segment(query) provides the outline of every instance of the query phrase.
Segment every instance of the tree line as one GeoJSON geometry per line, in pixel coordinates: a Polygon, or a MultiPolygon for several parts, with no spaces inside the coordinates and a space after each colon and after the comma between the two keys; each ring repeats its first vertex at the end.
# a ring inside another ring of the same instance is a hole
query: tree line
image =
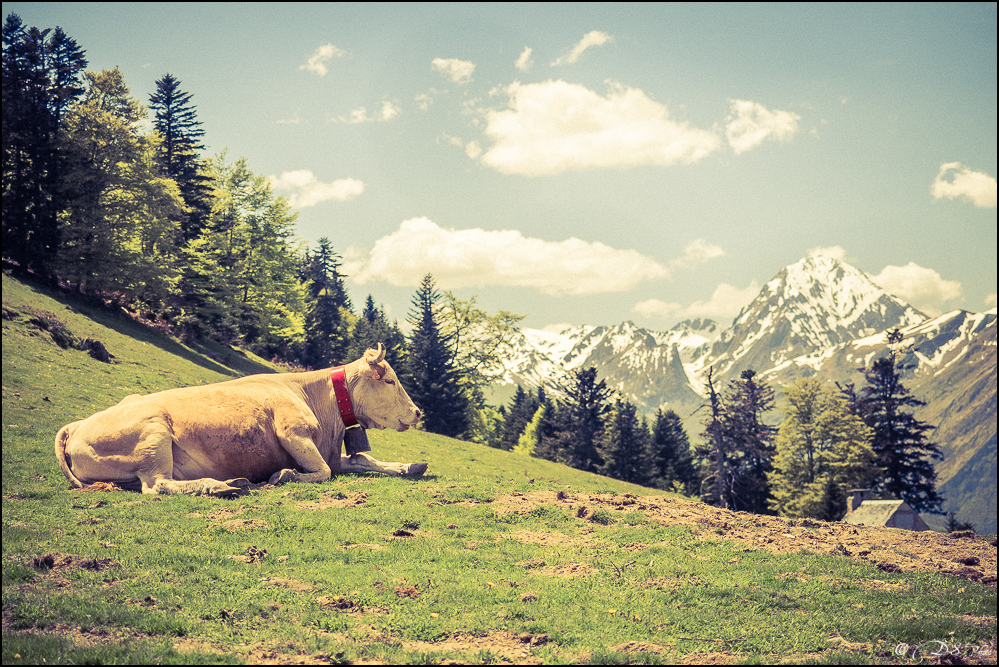
{"type": "Polygon", "coordinates": [[[635,405],[613,394],[592,368],[576,371],[563,382],[554,401],[541,387],[535,395],[519,388],[510,403],[502,409],[502,421],[489,445],[542,458],[630,482],[700,497],[706,503],[737,511],[838,521],[845,515],[848,492],[856,488],[871,489],[876,496],[905,500],[915,511],[942,514],[942,496],[936,491],[933,461],[943,460],[939,448],[927,438],[932,426],[915,418],[912,410],[926,403],[913,397],[902,381],[901,333],[889,333],[886,353],[863,370],[863,387],[832,385],[807,377],[784,389],[783,418],[779,425],[769,425],[767,417],[776,407],[774,389],[750,369],[719,392],[709,371],[702,441],[692,446],[677,413],[660,409],[651,423],[639,415],[635,405]]]}

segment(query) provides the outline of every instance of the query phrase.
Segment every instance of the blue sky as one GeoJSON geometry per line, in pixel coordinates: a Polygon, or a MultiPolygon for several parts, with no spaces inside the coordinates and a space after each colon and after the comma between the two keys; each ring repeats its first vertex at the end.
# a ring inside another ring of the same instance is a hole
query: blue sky
{"type": "Polygon", "coordinates": [[[727,324],[778,270],[814,251],[838,255],[929,315],[957,308],[984,310],[996,306],[996,4],[832,5],[559,4],[501,5],[4,3],[29,26],[61,27],[85,49],[92,70],[120,66],[135,97],[146,103],[159,77],[171,72],[193,96],[210,155],[225,149],[267,177],[298,211],[298,235],[309,244],[326,235],[343,256],[351,297],[359,306],[369,293],[395,318],[405,320],[414,288],[426,272],[464,299],[476,294],[481,307],[525,314],[524,325],[615,324],[627,320],[662,330],[685,318],[709,316],[727,324]]]}

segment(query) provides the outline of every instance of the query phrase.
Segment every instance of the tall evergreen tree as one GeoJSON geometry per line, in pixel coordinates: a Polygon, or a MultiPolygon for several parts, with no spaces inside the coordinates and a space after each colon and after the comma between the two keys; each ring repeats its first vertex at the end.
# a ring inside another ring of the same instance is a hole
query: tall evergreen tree
{"type": "Polygon", "coordinates": [[[874,486],[873,490],[877,493],[904,500],[917,512],[944,514],[941,506],[944,499],[936,491],[936,473],[933,462],[944,460],[939,447],[928,439],[927,433],[935,427],[916,418],[912,410],[927,403],[912,396],[902,382],[901,371],[905,369],[900,357],[902,333],[897,329],[888,334],[888,354],[874,361],[869,368],[864,369],[865,385],[858,394],[851,383],[846,386],[844,392],[853,410],[873,432],[872,446],[878,466],[884,471],[884,475],[874,486]]]}
{"type": "Polygon", "coordinates": [[[770,493],[767,475],[772,471],[772,461],[775,450],[773,443],[775,429],[764,422],[764,415],[774,408],[774,392],[765,382],[758,382],[755,370],[744,370],[739,379],[731,382],[729,391],[726,397],[725,422],[724,426],[734,454],[735,475],[732,491],[734,503],[734,509],[756,513],[767,513],[771,511],[768,504],[770,493]]]}
{"type": "Polygon", "coordinates": [[[603,462],[598,449],[599,439],[603,429],[606,416],[610,409],[608,402],[614,392],[608,388],[603,380],[597,381],[596,369],[592,367],[571,374],[562,388],[565,399],[542,421],[542,436],[537,448],[538,457],[562,462],[575,468],[596,473],[603,462]]]}
{"type": "Polygon", "coordinates": [[[866,488],[877,475],[873,452],[870,447],[871,432],[859,418],[851,413],[847,402],[817,380],[806,377],[787,389],[784,417],[775,440],[776,454],[770,482],[773,497],[769,505],[782,516],[816,518],[829,521],[839,520],[845,515],[848,490],[855,488],[866,488]]]}
{"type": "Polygon", "coordinates": [[[537,398],[531,394],[524,391],[522,387],[518,385],[511,403],[507,409],[499,445],[503,449],[509,451],[516,447],[527,425],[535,415],[539,406],[537,398]]]}
{"type": "Polygon", "coordinates": [[[724,422],[725,414],[722,398],[715,390],[712,366],[708,374],[709,405],[711,412],[705,423],[703,435],[706,444],[699,451],[709,464],[701,484],[701,498],[703,502],[727,509],[734,507],[732,490],[735,482],[733,467],[730,461],[731,455],[731,439],[728,435],[724,422]]]}
{"type": "Polygon", "coordinates": [[[614,403],[607,418],[607,422],[601,434],[599,448],[600,455],[603,461],[599,468],[600,474],[631,483],[647,485],[652,478],[653,468],[651,458],[651,435],[644,419],[638,416],[635,405],[627,401],[618,399],[614,403]]]}
{"type": "Polygon", "coordinates": [[[453,364],[451,342],[441,333],[437,310],[443,295],[436,289],[432,275],[426,274],[413,298],[409,322],[413,327],[405,366],[408,392],[416,404],[424,412],[423,423],[427,431],[454,437],[464,434],[468,427],[468,400],[460,384],[460,376],[453,364]]]}
{"type": "Polygon", "coordinates": [[[375,306],[373,297],[369,294],[366,300],[365,305],[352,331],[346,358],[351,360],[359,358],[367,348],[373,349],[377,347],[377,343],[381,342],[386,348],[386,359],[392,367],[401,370],[403,367],[406,343],[405,338],[396,322],[390,322],[383,311],[375,306]]]}
{"type": "Polygon", "coordinates": [[[211,211],[209,180],[197,152],[204,147],[199,141],[205,134],[197,117],[195,108],[191,102],[192,94],[180,90],[180,80],[168,73],[156,81],[157,89],[150,97],[150,108],[154,113],[154,126],[163,137],[157,157],[165,172],[177,183],[188,209],[181,224],[185,239],[190,240],[200,234],[211,211]]]}
{"type": "Polygon", "coordinates": [[[9,14],[3,26],[2,119],[3,168],[2,255],[18,263],[21,271],[31,270],[44,277],[51,277],[55,269],[53,263],[62,241],[58,216],[64,206],[62,191],[62,165],[58,148],[58,136],[66,109],[83,93],[82,76],[87,64],[83,50],[59,28],[43,30],[25,27],[17,14],[9,14]]]}
{"type": "Polygon", "coordinates": [[[349,362],[348,353],[349,341],[347,315],[351,308],[350,300],[346,293],[340,271],[340,256],[334,252],[328,238],[319,238],[316,254],[307,254],[302,277],[306,285],[308,303],[305,319],[303,362],[314,368],[323,368],[349,362]]]}
{"type": "Polygon", "coordinates": [[[651,469],[651,483],[658,488],[669,490],[679,490],[687,495],[693,495],[699,488],[700,479],[693,461],[689,440],[679,416],[672,410],[661,410],[657,411],[652,431],[650,459],[651,469]]]}

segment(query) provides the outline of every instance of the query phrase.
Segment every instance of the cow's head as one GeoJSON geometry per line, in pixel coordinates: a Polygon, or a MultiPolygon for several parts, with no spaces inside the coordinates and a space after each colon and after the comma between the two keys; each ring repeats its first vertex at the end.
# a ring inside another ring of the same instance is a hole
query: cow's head
{"type": "Polygon", "coordinates": [[[360,360],[355,361],[357,382],[352,387],[351,394],[354,410],[360,424],[365,428],[405,430],[419,422],[422,416],[420,409],[414,404],[400,382],[396,373],[385,360],[385,346],[379,342],[377,350],[368,349],[360,360]]]}

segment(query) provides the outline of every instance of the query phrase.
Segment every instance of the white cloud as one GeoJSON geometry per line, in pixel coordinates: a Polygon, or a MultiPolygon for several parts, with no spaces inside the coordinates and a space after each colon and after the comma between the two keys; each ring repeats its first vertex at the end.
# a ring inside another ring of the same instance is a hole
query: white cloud
{"type": "Polygon", "coordinates": [[[867,275],[873,282],[888,292],[902,299],[918,309],[932,316],[940,315],[948,309],[945,304],[962,298],[963,294],[961,282],[943,279],[937,271],[919,266],[912,261],[904,266],[887,266],[877,275],[867,275]]]}
{"type": "Polygon", "coordinates": [[[345,260],[345,272],[358,284],[382,280],[396,286],[415,287],[425,274],[432,273],[440,288],[451,289],[466,287],[501,286],[531,287],[550,295],[584,295],[625,291],[644,281],[662,279],[669,275],[668,269],[636,251],[616,249],[598,242],[589,242],[574,238],[557,242],[525,237],[516,230],[488,231],[480,229],[455,230],[442,228],[426,217],[403,221],[398,230],[378,240],[369,252],[355,248],[348,249],[345,260]]]}
{"type": "Polygon", "coordinates": [[[433,97],[429,91],[426,93],[421,93],[416,95],[414,99],[421,111],[427,111],[429,107],[433,102],[433,97]]]}
{"type": "Polygon", "coordinates": [[[646,318],[663,320],[676,319],[707,318],[718,320],[724,320],[733,318],[760,293],[760,285],[754,280],[746,287],[741,289],[726,283],[719,284],[710,298],[706,301],[697,301],[685,307],[678,303],[652,299],[638,303],[633,308],[633,312],[646,318]]]}
{"type": "Polygon", "coordinates": [[[384,122],[392,120],[401,113],[401,108],[389,101],[383,101],[380,110],[376,111],[373,115],[369,115],[366,107],[360,107],[351,111],[349,116],[342,116],[331,120],[330,122],[338,122],[352,124],[356,124],[372,122],[384,122]]]}
{"type": "Polygon", "coordinates": [[[984,301],[986,308],[988,309],[997,307],[997,294],[998,293],[994,292],[988,295],[987,295],[984,301]]]}
{"type": "Polygon", "coordinates": [[[588,33],[567,53],[561,56],[550,64],[553,66],[557,66],[576,63],[584,51],[591,47],[600,46],[612,40],[611,36],[603,32],[594,30],[588,33]]]}
{"type": "Polygon", "coordinates": [[[364,189],[363,182],[354,178],[341,179],[328,183],[324,183],[318,180],[310,170],[296,170],[282,173],[280,177],[269,176],[268,179],[273,189],[291,191],[288,197],[290,205],[294,208],[304,208],[313,206],[326,201],[347,201],[360,195],[364,189]]]}
{"type": "Polygon", "coordinates": [[[692,128],[688,124],[670,120],[665,106],[651,99],[641,90],[614,84],[606,97],[577,84],[550,80],[546,82],[525,85],[516,82],[499,91],[509,96],[508,109],[484,111],[487,122],[485,133],[494,143],[481,157],[482,163],[503,173],[533,176],[558,174],[570,170],[641,165],[667,165],[696,162],[721,146],[720,138],[713,132],[692,128]]]}
{"type": "Polygon", "coordinates": [[[275,124],[289,124],[296,125],[302,123],[302,120],[300,115],[297,111],[292,118],[284,119],[279,119],[273,122],[275,124]]]}
{"type": "Polygon", "coordinates": [[[931,193],[933,197],[938,199],[943,198],[954,199],[963,197],[979,208],[997,208],[997,180],[985,172],[973,171],[958,162],[943,163],[931,187],[931,193]],[[954,171],[950,180],[943,180],[954,171]]]}
{"type": "Polygon", "coordinates": [[[744,100],[730,100],[731,110],[726,127],[726,136],[733,151],[738,155],[759,145],[768,138],[784,142],[789,141],[798,130],[799,115],[786,111],[769,111],[761,104],[744,100]]]}
{"type": "Polygon", "coordinates": [[[829,257],[837,260],[841,262],[846,262],[846,252],[844,248],[837,245],[838,246],[820,247],[815,247],[808,250],[806,254],[807,258],[821,257],[819,256],[829,257]]]}
{"type": "Polygon", "coordinates": [[[472,75],[476,66],[473,62],[456,59],[448,59],[436,58],[431,62],[434,69],[449,77],[451,81],[461,84],[472,81],[472,75]]]}
{"type": "Polygon", "coordinates": [[[697,239],[687,244],[681,257],[670,262],[671,266],[675,268],[691,268],[697,265],[705,263],[711,260],[726,255],[725,251],[720,247],[709,243],[703,239],[697,239]]]}
{"type": "Polygon", "coordinates": [[[325,64],[334,57],[343,57],[346,53],[331,43],[318,47],[306,64],[299,67],[300,70],[305,70],[316,74],[321,77],[326,75],[329,72],[325,64]]]}
{"type": "Polygon", "coordinates": [[[526,47],[520,55],[515,63],[515,67],[522,72],[528,72],[532,67],[534,62],[532,58],[531,59],[532,47],[526,47]]]}

